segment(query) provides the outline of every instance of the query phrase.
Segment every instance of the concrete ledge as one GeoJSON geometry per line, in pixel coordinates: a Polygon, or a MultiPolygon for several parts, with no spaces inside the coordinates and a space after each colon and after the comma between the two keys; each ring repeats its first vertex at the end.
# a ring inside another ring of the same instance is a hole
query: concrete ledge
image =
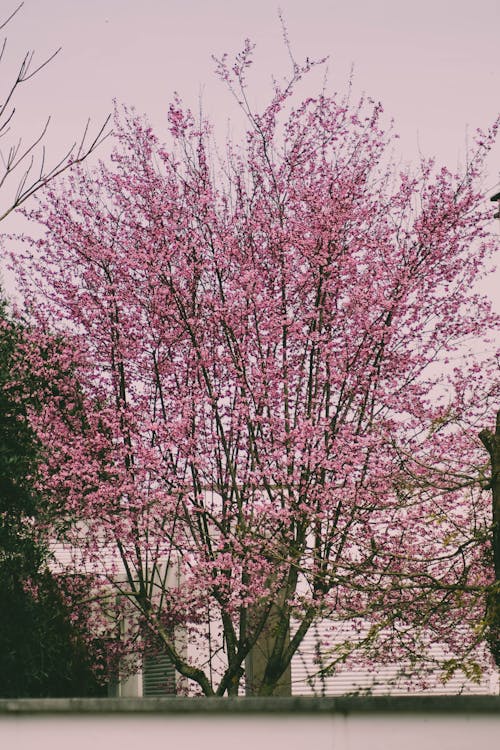
{"type": "Polygon", "coordinates": [[[0,714],[16,715],[23,714],[211,714],[328,714],[336,715],[369,714],[493,714],[500,715],[500,696],[424,696],[412,695],[408,696],[388,696],[321,698],[295,697],[289,698],[186,698],[182,697],[164,698],[82,698],[60,699],[0,699],[0,714]]]}

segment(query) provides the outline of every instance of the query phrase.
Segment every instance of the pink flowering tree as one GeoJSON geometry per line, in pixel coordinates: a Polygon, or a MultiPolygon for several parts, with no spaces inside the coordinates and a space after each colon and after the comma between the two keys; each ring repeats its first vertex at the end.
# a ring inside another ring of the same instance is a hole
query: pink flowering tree
{"type": "MultiPolygon", "coordinates": [[[[51,187],[33,216],[47,231],[16,257],[19,282],[39,329],[62,334],[56,367],[68,373],[67,386],[45,394],[44,407],[33,418],[46,454],[41,481],[59,510],[57,533],[71,547],[75,572],[94,575],[96,615],[105,629],[129,612],[121,643],[131,652],[161,648],[184,679],[206,695],[237,694],[249,656],[265,635],[269,648],[253,692],[272,694],[313,622],[326,616],[335,624],[348,623],[356,635],[322,652],[329,671],[351,660],[402,659],[417,671],[433,642],[444,643],[454,656],[442,668],[475,674],[489,662],[482,646],[489,628],[484,602],[494,580],[489,542],[491,522],[487,459],[478,437],[499,404],[491,330],[498,323],[487,300],[474,291],[495,246],[489,227],[490,213],[478,185],[483,161],[495,134],[478,134],[477,147],[460,175],[425,160],[414,173],[399,172],[390,159],[393,132],[384,126],[382,108],[371,100],[321,95],[295,104],[295,86],[312,65],[294,66],[290,81],[276,86],[269,105],[259,114],[249,105],[245,75],[252,58],[249,44],[232,65],[222,58],[217,70],[238,101],[249,126],[241,144],[229,143],[223,158],[213,144],[210,126],[175,101],[169,108],[170,142],[164,147],[145,122],[127,109],[117,115],[114,160],[92,173],[74,170],[57,188],[51,187]]],[[[37,366],[51,367],[50,356],[37,366]]]]}

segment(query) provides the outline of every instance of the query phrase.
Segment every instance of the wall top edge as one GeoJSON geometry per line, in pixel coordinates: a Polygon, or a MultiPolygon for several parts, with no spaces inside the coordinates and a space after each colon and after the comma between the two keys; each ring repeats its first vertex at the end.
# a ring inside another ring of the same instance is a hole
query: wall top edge
{"type": "Polygon", "coordinates": [[[286,714],[340,714],[377,713],[384,714],[397,713],[420,714],[497,714],[500,718],[500,696],[485,695],[481,696],[428,696],[411,695],[407,696],[355,696],[328,698],[295,697],[287,698],[270,697],[266,698],[251,697],[233,698],[189,698],[181,697],[159,698],[90,698],[0,699],[0,714],[166,714],[286,714]]]}

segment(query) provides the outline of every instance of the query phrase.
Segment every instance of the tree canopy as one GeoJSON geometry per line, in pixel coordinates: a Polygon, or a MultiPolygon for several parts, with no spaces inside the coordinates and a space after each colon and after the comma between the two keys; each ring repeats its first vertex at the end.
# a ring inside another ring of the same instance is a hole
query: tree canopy
{"type": "MultiPolygon", "coordinates": [[[[58,532],[75,551],[75,567],[93,576],[106,627],[115,601],[128,622],[121,635],[131,652],[162,647],[183,679],[207,695],[236,693],[244,677],[246,658],[270,627],[272,643],[255,692],[271,694],[313,622],[322,617],[351,625],[350,636],[333,647],[323,644],[323,661],[331,670],[354,660],[401,659],[415,671],[433,642],[445,643],[457,666],[471,673],[484,666],[485,596],[492,582],[486,461],[477,433],[493,415],[498,394],[490,332],[498,323],[487,300],[474,291],[495,247],[480,183],[482,164],[495,132],[477,135],[476,149],[462,172],[455,174],[425,159],[414,172],[399,170],[390,159],[393,131],[385,126],[382,107],[368,99],[321,95],[294,103],[295,86],[312,65],[294,66],[291,80],[276,85],[270,104],[258,114],[248,104],[246,75],[253,55],[249,44],[232,65],[222,58],[217,70],[240,104],[249,126],[241,143],[228,143],[224,158],[213,144],[210,125],[174,100],[169,110],[170,143],[163,146],[146,122],[127,109],[116,115],[114,161],[91,173],[76,169],[57,187],[51,187],[32,216],[47,231],[16,258],[19,283],[39,329],[65,334],[56,361],[69,376],[62,390],[47,390],[32,422],[38,438],[48,447],[39,480],[68,522],[58,532]]],[[[55,366],[35,358],[35,369],[55,366]]]]}
{"type": "Polygon", "coordinates": [[[0,631],[0,697],[54,697],[102,693],[93,671],[97,664],[97,654],[89,652],[87,641],[80,634],[86,623],[82,612],[72,616],[71,602],[88,594],[86,581],[77,581],[68,588],[68,582],[52,574],[49,569],[49,540],[47,533],[52,506],[47,503],[45,494],[37,488],[38,465],[44,450],[30,425],[30,411],[39,409],[37,376],[26,367],[26,333],[21,325],[11,321],[2,302],[0,310],[0,596],[2,603],[0,631]]]}

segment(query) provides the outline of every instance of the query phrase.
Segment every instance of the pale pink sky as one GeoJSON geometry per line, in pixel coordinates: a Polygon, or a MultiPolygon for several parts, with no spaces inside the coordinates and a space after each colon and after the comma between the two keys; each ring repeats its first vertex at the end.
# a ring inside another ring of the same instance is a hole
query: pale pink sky
{"type": "MultiPolygon", "coordinates": [[[[34,48],[41,59],[60,45],[64,48],[57,59],[28,85],[19,100],[17,133],[33,134],[50,113],[53,123],[47,140],[49,162],[61,154],[63,147],[78,137],[89,115],[97,126],[111,109],[113,98],[133,105],[147,114],[160,135],[169,101],[175,89],[196,110],[201,92],[204,111],[221,125],[236,113],[230,96],[214,76],[211,55],[239,51],[246,36],[258,44],[252,83],[256,102],[264,102],[272,71],[279,76],[288,73],[288,59],[282,43],[277,8],[282,7],[296,58],[329,56],[329,80],[332,91],[344,88],[352,64],[355,68],[355,92],[365,91],[383,103],[387,117],[393,117],[401,137],[398,148],[403,162],[416,160],[419,150],[454,168],[465,160],[467,131],[489,126],[500,110],[500,1],[496,0],[282,0],[102,0],[25,0],[24,8],[8,27],[6,62],[1,68],[3,80],[28,48],[34,48]]],[[[486,188],[496,192],[500,178],[500,145],[490,156],[486,188]]],[[[323,72],[306,80],[301,93],[314,94],[321,87],[323,72]]],[[[0,0],[1,18],[16,6],[17,0],[0,0]]]]}

